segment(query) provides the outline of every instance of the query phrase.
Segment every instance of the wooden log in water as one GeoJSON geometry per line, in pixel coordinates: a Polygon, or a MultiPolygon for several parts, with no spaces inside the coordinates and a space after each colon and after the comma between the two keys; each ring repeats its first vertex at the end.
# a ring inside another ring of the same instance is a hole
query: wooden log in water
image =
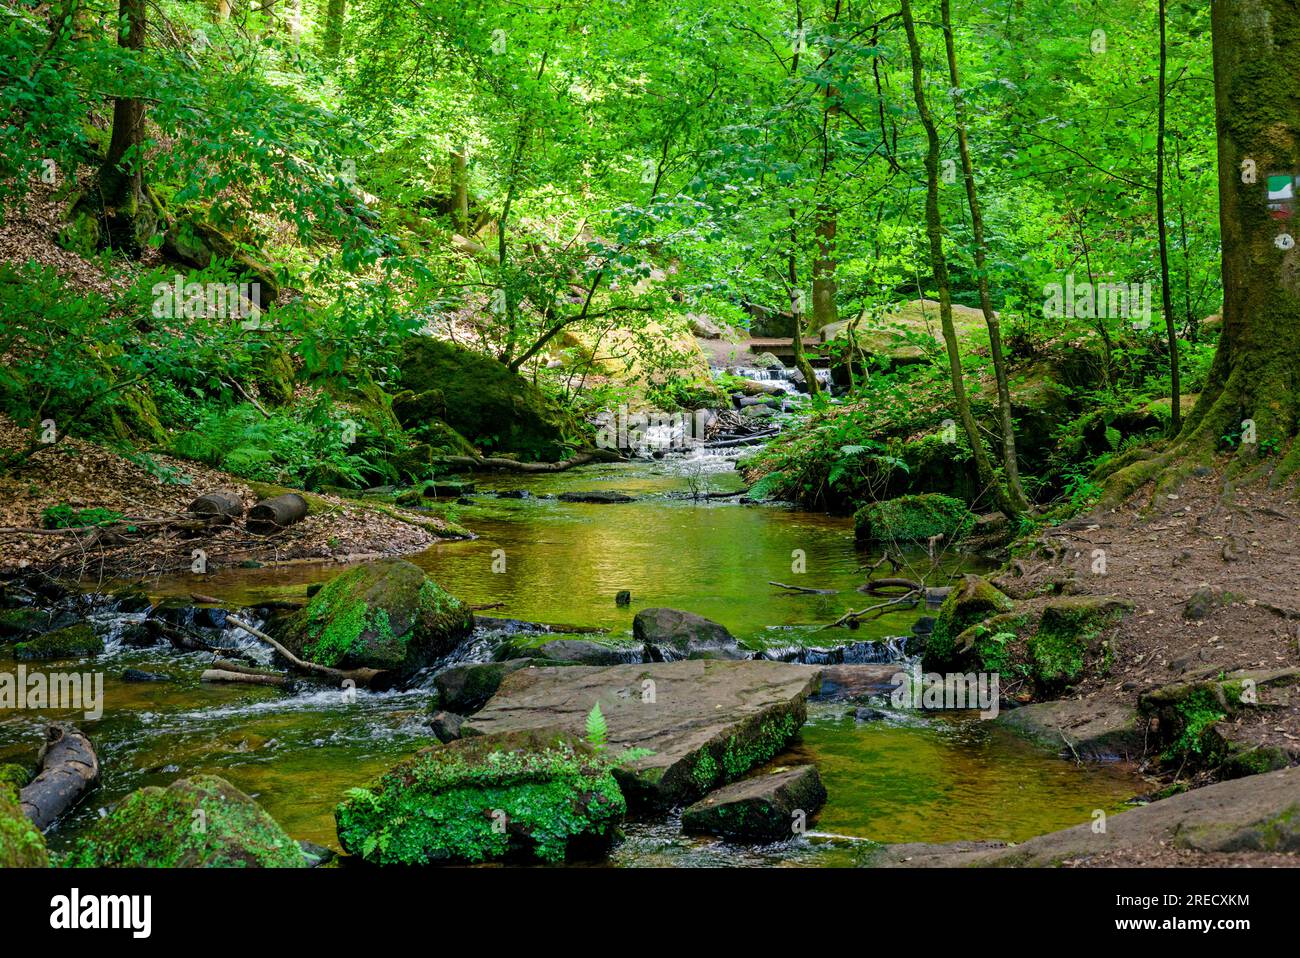
{"type": "Polygon", "coordinates": [[[378,691],[386,690],[392,686],[394,675],[390,670],[378,670],[370,668],[360,668],[348,670],[337,669],[305,661],[297,657],[275,639],[247,623],[228,615],[225,621],[230,625],[241,629],[270,645],[292,668],[308,677],[315,677],[341,683],[351,681],[355,686],[367,688],[378,691]]]}
{"type": "Polygon", "coordinates": [[[231,492],[222,490],[208,493],[195,499],[186,509],[189,514],[204,518],[215,524],[228,524],[244,515],[244,506],[242,498],[231,492]]]}
{"type": "Polygon", "coordinates": [[[307,501],[301,496],[295,493],[287,493],[258,503],[249,511],[246,527],[249,531],[259,535],[272,535],[283,531],[306,517],[309,510],[307,501]]]}
{"type": "Polygon", "coordinates": [[[19,802],[24,814],[43,832],[76,803],[99,778],[100,770],[98,759],[89,739],[76,727],[67,723],[53,723],[46,729],[46,742],[41,751],[39,763],[41,770],[34,780],[20,791],[19,802]]]}
{"type": "Polygon", "coordinates": [[[250,671],[230,671],[222,669],[209,669],[200,674],[200,681],[206,683],[237,683],[278,687],[291,691],[294,687],[294,681],[287,676],[281,675],[257,673],[250,671]]]}

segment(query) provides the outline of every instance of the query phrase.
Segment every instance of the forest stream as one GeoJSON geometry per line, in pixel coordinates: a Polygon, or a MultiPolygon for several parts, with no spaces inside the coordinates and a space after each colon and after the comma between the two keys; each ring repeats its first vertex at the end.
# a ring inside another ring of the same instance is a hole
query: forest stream
{"type": "MultiPolygon", "coordinates": [[[[903,661],[903,640],[924,609],[899,610],[865,623],[856,631],[815,632],[866,598],[854,590],[877,555],[855,544],[851,519],[715,495],[744,488],[729,459],[668,457],[539,476],[485,476],[467,498],[441,500],[431,508],[476,532],[473,540],[441,543],[410,558],[453,594],[494,616],[608,629],[601,641],[629,643],[633,612],[653,605],[687,609],[724,623],[743,646],[775,656],[853,641],[860,661],[903,661]],[[609,490],[636,497],[628,503],[561,502],[559,492],[609,490]],[[771,585],[772,580],[839,592],[832,594],[797,593],[771,585]],[[631,591],[630,606],[614,602],[620,590],[631,591]],[[800,556],[806,572],[791,571],[800,556]]],[[[876,843],[1000,840],[1011,842],[1088,821],[1096,808],[1115,813],[1144,788],[1135,772],[1119,765],[1075,766],[970,713],[885,712],[882,718],[859,705],[813,701],[804,728],[771,765],[812,761],[820,772],[830,799],[804,835],[774,845],[746,846],[681,835],[674,817],[629,821],[609,860],[613,865],[850,865],[866,861],[876,843]]],[[[358,689],[350,702],[337,690],[306,685],[291,693],[259,686],[199,684],[210,655],[127,645],[120,636],[146,616],[101,602],[90,618],[111,637],[94,667],[105,672],[105,716],[82,724],[98,750],[103,773],[98,789],[47,836],[52,848],[65,848],[107,808],[137,788],[200,773],[217,773],[253,797],[295,838],[338,849],[333,810],[347,790],[369,782],[434,739],[430,731],[431,668],[409,690],[376,693],[358,689]],[[127,668],[173,677],[171,682],[127,683],[121,676],[127,668]]],[[[148,585],[149,598],[182,619],[206,614],[192,607],[191,592],[212,595],[236,610],[303,596],[307,586],[335,577],[344,566],[322,562],[159,579],[148,585]]],[[[27,761],[53,711],[28,711],[0,726],[0,761],[27,761]]],[[[497,636],[482,624],[447,661],[487,660],[497,636]]],[[[978,559],[942,559],[928,584],[943,584],[953,573],[979,570],[978,559]]],[[[224,638],[267,655],[260,643],[229,629],[224,638]]],[[[916,566],[929,567],[929,557],[919,549],[916,566]]],[[[0,657],[0,669],[15,669],[13,660],[0,657]]]]}

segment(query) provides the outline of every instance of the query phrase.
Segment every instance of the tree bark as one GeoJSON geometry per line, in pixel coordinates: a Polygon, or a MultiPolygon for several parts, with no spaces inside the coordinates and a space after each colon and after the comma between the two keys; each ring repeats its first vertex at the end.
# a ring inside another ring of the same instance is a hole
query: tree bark
{"type": "Polygon", "coordinates": [[[232,492],[218,491],[200,496],[191,503],[186,510],[189,514],[207,519],[215,524],[228,524],[235,519],[243,517],[244,511],[243,500],[232,492]]]}
{"type": "Polygon", "coordinates": [[[97,782],[100,772],[97,756],[88,738],[75,726],[65,723],[53,723],[46,729],[46,742],[42,749],[40,760],[41,771],[34,780],[20,791],[19,800],[24,814],[35,826],[43,831],[47,829],[80,799],[84,792],[97,782]]]}
{"type": "Polygon", "coordinates": [[[1293,105],[1300,100],[1300,12],[1290,0],[1214,0],[1212,18],[1224,298],[1221,339],[1206,387],[1184,430],[1188,436],[1210,433],[1215,437],[1251,418],[1259,440],[1294,436],[1297,424],[1296,392],[1300,382],[1300,280],[1300,248],[1283,249],[1283,235],[1295,238],[1300,231],[1295,209],[1288,219],[1274,219],[1268,209],[1267,176],[1300,174],[1300,113],[1293,105]],[[1247,184],[1242,164],[1249,160],[1257,174],[1247,184]]]}
{"type": "MultiPolygon", "coordinates": [[[[102,231],[98,238],[98,245],[120,249],[136,258],[142,253],[158,222],[152,200],[146,193],[143,174],[144,158],[142,154],[144,141],[145,105],[141,99],[120,97],[115,100],[110,144],[94,190],[92,212],[102,216],[102,231]]],[[[146,0],[119,0],[119,47],[139,53],[144,50],[146,26],[146,0]]]]}
{"type": "Polygon", "coordinates": [[[982,311],[990,337],[990,350],[997,388],[1000,425],[1002,436],[1002,456],[1008,500],[1018,514],[1028,511],[1029,505],[1019,478],[1018,461],[1011,411],[1007,371],[1000,333],[1000,320],[992,305],[988,282],[986,248],[982,215],[969,147],[955,48],[949,0],[941,0],[941,15],[953,98],[959,150],[971,219],[977,283],[982,311]]]}
{"type": "Polygon", "coordinates": [[[939,295],[941,324],[947,353],[955,407],[969,442],[981,485],[992,492],[1001,509],[1009,513],[1015,512],[1004,487],[995,474],[983,445],[965,389],[959,346],[952,318],[951,293],[943,241],[939,205],[939,178],[940,142],[936,126],[927,104],[924,91],[923,62],[914,22],[910,0],[902,0],[901,7],[911,62],[913,95],[927,138],[925,165],[927,181],[926,218],[931,263],[939,295]]]}
{"type": "Polygon", "coordinates": [[[341,51],[343,26],[346,10],[346,0],[326,0],[326,18],[323,42],[323,51],[326,59],[333,61],[339,57],[341,51]]]}
{"type": "Polygon", "coordinates": [[[309,510],[306,500],[296,493],[288,493],[257,503],[249,512],[246,527],[248,531],[261,535],[271,535],[282,531],[305,518],[309,510]]]}
{"type": "Polygon", "coordinates": [[[452,220],[456,232],[467,237],[470,233],[466,147],[462,146],[450,152],[451,175],[453,194],[452,220]]]}

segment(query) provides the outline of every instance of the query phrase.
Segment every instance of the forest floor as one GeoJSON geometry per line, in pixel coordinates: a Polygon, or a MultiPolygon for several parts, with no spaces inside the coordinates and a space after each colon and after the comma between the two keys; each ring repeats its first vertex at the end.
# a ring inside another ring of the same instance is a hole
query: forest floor
{"type": "MultiPolygon", "coordinates": [[[[1027,594],[1049,589],[1069,593],[1121,597],[1135,605],[1110,638],[1114,653],[1110,669],[1087,677],[1072,690],[1072,696],[1097,707],[1136,706],[1138,695],[1174,683],[1197,680],[1239,670],[1275,670],[1300,667],[1300,507],[1289,490],[1270,490],[1262,483],[1225,492],[1222,475],[1204,469],[1171,494],[1140,494],[1119,508],[1091,513],[1043,533],[1044,544],[1058,551],[1055,559],[1038,565],[1027,563],[1022,588],[1027,594]],[[1094,572],[1099,557],[1104,558],[1104,572],[1094,572]]],[[[1279,747],[1300,762],[1300,696],[1284,694],[1271,697],[1266,708],[1240,710],[1218,724],[1218,732],[1231,744],[1279,747]]]]}
{"type": "MultiPolygon", "coordinates": [[[[209,569],[255,563],[265,565],[295,561],[346,561],[415,553],[444,538],[464,538],[465,532],[435,516],[379,503],[365,502],[319,493],[310,493],[311,513],[302,521],[273,536],[256,536],[237,524],[196,533],[166,530],[111,546],[90,543],[91,533],[0,533],[0,573],[31,569],[78,578],[134,578],[190,569],[194,549],[204,550],[209,569]]],[[[188,460],[152,454],[150,469],[103,446],[68,437],[50,450],[36,453],[24,468],[0,477],[0,530],[39,529],[45,509],[64,504],[76,510],[102,508],[140,519],[186,519],[185,508],[198,496],[221,489],[239,494],[247,510],[270,489],[188,460]]],[[[21,448],[27,435],[0,415],[0,447],[21,448]]]]}

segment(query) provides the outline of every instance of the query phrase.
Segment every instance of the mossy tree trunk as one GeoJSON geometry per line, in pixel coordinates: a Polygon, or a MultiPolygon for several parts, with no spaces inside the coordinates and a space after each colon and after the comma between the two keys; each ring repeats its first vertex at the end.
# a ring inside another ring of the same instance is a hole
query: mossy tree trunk
{"type": "Polygon", "coordinates": [[[1002,343],[999,317],[993,308],[989,289],[984,226],[965,124],[963,97],[960,84],[949,0],[941,0],[941,15],[954,107],[959,150],[971,219],[976,277],[981,307],[990,339],[990,350],[997,388],[1003,464],[1007,496],[1018,514],[1028,511],[1029,505],[1019,478],[1018,461],[1011,408],[1007,370],[1002,343]]]}
{"type": "Polygon", "coordinates": [[[969,442],[981,485],[992,494],[999,507],[1009,515],[1017,515],[1017,510],[1007,494],[1005,487],[993,470],[973,415],[965,388],[959,346],[952,317],[950,284],[943,245],[942,228],[939,205],[939,178],[940,142],[936,125],[928,107],[924,91],[923,62],[910,0],[902,0],[901,8],[911,61],[913,95],[927,139],[925,163],[927,185],[926,208],[926,223],[931,263],[939,296],[941,325],[947,353],[955,407],[961,424],[969,442]]]}
{"type": "Polygon", "coordinates": [[[1127,464],[1107,481],[1107,497],[1115,502],[1155,477],[1162,487],[1176,482],[1189,468],[1206,461],[1224,437],[1231,437],[1238,451],[1229,476],[1257,463],[1275,486],[1300,470],[1300,442],[1295,441],[1300,415],[1300,259],[1300,209],[1269,209],[1269,177],[1300,177],[1300,8],[1291,0],[1215,0],[1211,10],[1218,155],[1223,302],[1221,338],[1204,390],[1177,437],[1164,454],[1127,464]],[[1281,458],[1260,454],[1287,449],[1281,458]]]}
{"type": "MultiPolygon", "coordinates": [[[[144,179],[145,105],[143,100],[131,97],[119,97],[114,100],[112,132],[106,157],[98,173],[96,182],[74,207],[73,218],[84,218],[90,225],[89,233],[98,247],[111,247],[138,258],[157,229],[159,211],[146,188],[144,179]]],[[[144,51],[146,24],[146,0],[119,0],[119,47],[138,53],[144,51]]]]}
{"type": "Polygon", "coordinates": [[[346,9],[346,0],[327,0],[325,14],[325,26],[323,44],[323,51],[326,59],[332,61],[337,60],[341,52],[343,25],[346,9]]]}
{"type": "Polygon", "coordinates": [[[462,146],[450,151],[451,178],[453,191],[452,218],[455,230],[464,236],[470,236],[467,159],[467,146],[462,146]]]}

